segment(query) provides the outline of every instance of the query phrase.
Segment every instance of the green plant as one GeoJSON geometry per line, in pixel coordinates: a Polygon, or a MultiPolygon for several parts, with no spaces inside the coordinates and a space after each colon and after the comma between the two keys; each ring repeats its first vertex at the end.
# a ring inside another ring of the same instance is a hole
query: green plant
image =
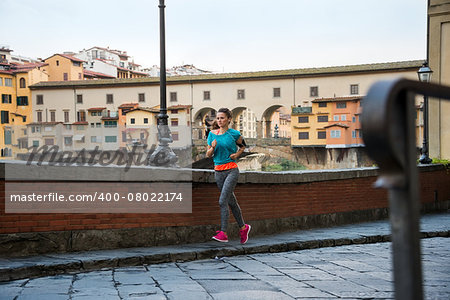
{"type": "Polygon", "coordinates": [[[442,164],[447,168],[449,168],[450,166],[450,160],[444,159],[433,158],[432,161],[433,164],[442,164]]]}
{"type": "Polygon", "coordinates": [[[262,166],[262,171],[275,172],[283,171],[296,170],[304,170],[307,168],[306,167],[296,162],[292,161],[282,158],[280,163],[278,164],[273,164],[265,166],[262,166]]]}

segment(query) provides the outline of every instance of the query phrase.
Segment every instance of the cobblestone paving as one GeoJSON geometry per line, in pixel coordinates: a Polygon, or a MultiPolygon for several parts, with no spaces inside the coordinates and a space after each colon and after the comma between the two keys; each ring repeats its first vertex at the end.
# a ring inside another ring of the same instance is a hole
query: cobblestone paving
{"type": "MultiPolygon", "coordinates": [[[[99,299],[178,299],[186,300],[213,299],[229,299],[233,300],[250,299],[394,299],[390,257],[390,243],[378,243],[325,248],[276,253],[257,254],[178,263],[174,263],[118,268],[82,273],[18,280],[0,284],[0,299],[12,299],[16,300],[31,299],[35,300],[72,299],[76,300],[99,299]]],[[[424,275],[424,287],[426,299],[450,299],[450,238],[441,238],[437,237],[421,240],[424,275]]]]}

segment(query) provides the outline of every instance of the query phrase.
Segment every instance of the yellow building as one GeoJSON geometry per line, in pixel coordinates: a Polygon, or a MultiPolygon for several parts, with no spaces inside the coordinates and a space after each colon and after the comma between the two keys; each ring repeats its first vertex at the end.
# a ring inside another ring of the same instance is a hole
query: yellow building
{"type": "Polygon", "coordinates": [[[0,91],[2,99],[1,100],[1,107],[0,111],[1,115],[0,126],[0,148],[1,152],[0,155],[1,159],[12,157],[12,140],[13,118],[12,112],[15,111],[16,106],[13,101],[16,97],[16,90],[14,74],[10,71],[4,70],[0,70],[0,91]]]}
{"type": "Polygon", "coordinates": [[[325,126],[329,125],[328,121],[330,120],[332,106],[327,104],[327,102],[312,102],[312,107],[292,107],[291,124],[291,144],[294,148],[296,146],[325,147],[326,145],[326,130],[325,126]]]}
{"type": "Polygon", "coordinates": [[[157,144],[157,121],[156,117],[159,112],[157,109],[136,107],[124,112],[124,114],[126,117],[126,128],[123,134],[122,141],[125,147],[130,150],[134,146],[145,146],[146,144],[149,149],[153,145],[157,144]]]}
{"type": "MultiPolygon", "coordinates": [[[[157,117],[160,110],[159,106],[154,107],[150,108],[137,107],[124,112],[126,116],[126,127],[123,140],[126,140],[126,145],[127,149],[131,149],[134,145],[141,146],[147,145],[149,149],[154,145],[158,145],[157,117]]],[[[170,147],[177,148],[185,148],[190,146],[192,142],[191,137],[191,131],[190,127],[191,123],[191,105],[174,105],[167,108],[168,120],[168,124],[173,141],[170,147]]]]}
{"type": "Polygon", "coordinates": [[[44,60],[47,65],[48,63],[47,70],[49,76],[48,81],[63,81],[82,80],[84,79],[83,70],[83,60],[74,57],[69,55],[63,54],[54,54],[54,55],[44,60]]]}
{"type": "Polygon", "coordinates": [[[0,90],[1,98],[0,144],[1,154],[2,159],[13,159],[17,153],[26,153],[28,145],[26,135],[26,125],[32,121],[32,109],[31,92],[28,86],[42,81],[47,81],[48,77],[44,70],[46,65],[42,63],[31,63],[22,65],[14,65],[6,64],[2,65],[3,69],[0,69],[0,90]]]}

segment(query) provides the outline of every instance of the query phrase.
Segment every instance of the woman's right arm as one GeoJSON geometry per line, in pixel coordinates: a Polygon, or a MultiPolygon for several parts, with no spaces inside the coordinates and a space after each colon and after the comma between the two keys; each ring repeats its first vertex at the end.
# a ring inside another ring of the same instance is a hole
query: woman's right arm
{"type": "Polygon", "coordinates": [[[214,150],[217,144],[217,141],[216,140],[212,140],[214,141],[212,142],[210,147],[209,144],[207,149],[206,156],[208,157],[212,157],[214,153],[214,150]]]}

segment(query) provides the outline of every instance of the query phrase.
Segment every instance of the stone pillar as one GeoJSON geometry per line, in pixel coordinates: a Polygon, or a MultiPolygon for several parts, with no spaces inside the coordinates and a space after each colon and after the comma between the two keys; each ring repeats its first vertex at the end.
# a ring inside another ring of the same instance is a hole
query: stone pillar
{"type": "Polygon", "coordinates": [[[262,139],[263,137],[263,121],[259,120],[260,121],[256,121],[256,138],[258,139],[262,139]]]}
{"type": "Polygon", "coordinates": [[[271,134],[271,121],[269,120],[270,121],[265,121],[265,127],[266,125],[265,132],[265,136],[266,138],[270,138],[272,137],[271,134]]]}

